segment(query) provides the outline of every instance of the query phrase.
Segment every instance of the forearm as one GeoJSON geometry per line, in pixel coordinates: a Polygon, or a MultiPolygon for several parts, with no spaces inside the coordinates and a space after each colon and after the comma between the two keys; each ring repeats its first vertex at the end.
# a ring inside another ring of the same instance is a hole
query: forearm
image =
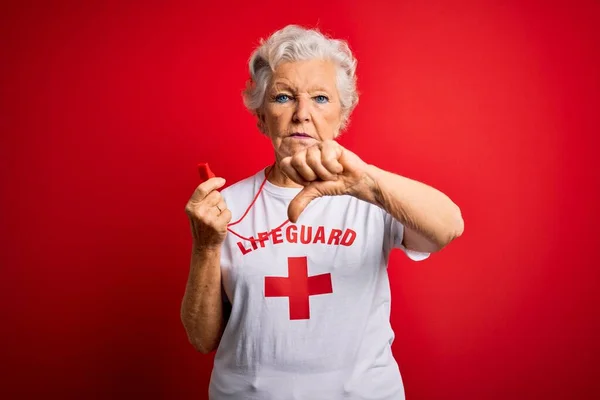
{"type": "Polygon", "coordinates": [[[192,250],[189,276],[181,306],[181,319],[191,344],[199,351],[203,353],[208,353],[217,348],[222,334],[224,325],[221,286],[220,257],[220,248],[218,249],[206,249],[200,250],[196,249],[192,250]]]}
{"type": "Polygon", "coordinates": [[[438,250],[444,247],[454,239],[461,235],[464,227],[460,209],[449,197],[440,191],[423,183],[383,170],[370,164],[367,168],[366,185],[368,189],[362,191],[365,200],[380,206],[406,227],[419,235],[430,243],[429,247],[434,250],[438,250]]]}

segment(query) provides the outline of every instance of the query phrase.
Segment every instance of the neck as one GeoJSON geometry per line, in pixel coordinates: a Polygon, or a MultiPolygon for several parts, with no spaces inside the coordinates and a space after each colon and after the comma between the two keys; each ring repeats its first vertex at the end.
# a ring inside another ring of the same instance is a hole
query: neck
{"type": "Polygon", "coordinates": [[[268,175],[268,181],[274,185],[282,187],[286,187],[301,188],[302,186],[293,181],[288,177],[284,174],[279,165],[278,160],[272,165],[267,168],[266,172],[268,175]]]}

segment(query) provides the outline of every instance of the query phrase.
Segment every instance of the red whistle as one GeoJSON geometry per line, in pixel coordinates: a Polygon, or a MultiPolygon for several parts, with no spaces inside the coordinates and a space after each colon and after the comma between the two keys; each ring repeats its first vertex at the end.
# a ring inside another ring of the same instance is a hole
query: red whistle
{"type": "Polygon", "coordinates": [[[208,164],[209,163],[199,163],[198,166],[198,171],[202,182],[204,182],[209,179],[215,177],[215,175],[211,170],[208,164]]]}

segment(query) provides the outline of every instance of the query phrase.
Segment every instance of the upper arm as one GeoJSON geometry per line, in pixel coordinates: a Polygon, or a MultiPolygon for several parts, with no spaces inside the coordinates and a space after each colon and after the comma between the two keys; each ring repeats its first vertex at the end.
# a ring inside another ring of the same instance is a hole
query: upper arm
{"type": "Polygon", "coordinates": [[[402,244],[406,249],[418,252],[422,252],[431,253],[435,252],[439,250],[438,246],[433,243],[428,239],[414,230],[404,226],[404,228],[402,244]]]}
{"type": "Polygon", "coordinates": [[[402,250],[412,261],[421,261],[427,259],[432,251],[427,251],[431,248],[424,243],[416,232],[408,229],[384,210],[385,218],[386,234],[390,248],[396,248],[402,250]]]}

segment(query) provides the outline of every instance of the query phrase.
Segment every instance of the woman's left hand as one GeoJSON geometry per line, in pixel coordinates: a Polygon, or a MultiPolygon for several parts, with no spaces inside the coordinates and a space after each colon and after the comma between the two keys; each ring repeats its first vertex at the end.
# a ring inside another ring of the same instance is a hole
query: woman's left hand
{"type": "Polygon", "coordinates": [[[291,202],[288,208],[288,217],[294,224],[302,212],[313,199],[324,196],[349,195],[364,199],[369,198],[372,185],[372,181],[367,175],[367,164],[352,152],[346,149],[334,140],[326,140],[281,160],[280,165],[281,169],[290,179],[299,184],[305,186],[291,202]]]}

